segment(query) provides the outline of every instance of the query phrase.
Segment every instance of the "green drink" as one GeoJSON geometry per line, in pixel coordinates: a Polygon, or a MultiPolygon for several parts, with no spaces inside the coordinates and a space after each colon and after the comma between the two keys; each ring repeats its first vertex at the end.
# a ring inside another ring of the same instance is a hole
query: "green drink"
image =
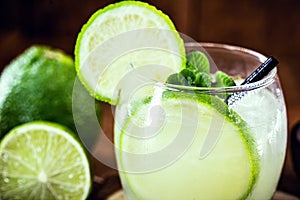
{"type": "Polygon", "coordinates": [[[98,10],[83,27],[76,42],[75,53],[76,70],[80,79],[92,96],[99,100],[107,102],[115,107],[114,147],[117,160],[117,166],[112,166],[108,160],[99,159],[104,163],[117,168],[120,175],[126,199],[151,200],[200,199],[270,199],[275,191],[285,157],[287,125],[285,104],[279,80],[275,69],[262,79],[242,86],[237,86],[267,58],[256,52],[239,47],[209,43],[189,43],[185,44],[169,18],[154,7],[142,2],[134,1],[123,1],[98,10]],[[227,101],[228,95],[241,94],[239,98],[227,101]],[[204,60],[203,54],[207,56],[204,60]]]}
{"type": "MultiPolygon", "coordinates": [[[[150,82],[140,87],[128,97],[126,89],[124,97],[121,89],[116,111],[115,134],[116,155],[121,178],[126,199],[270,199],[275,191],[282,167],[285,154],[287,125],[284,101],[277,75],[274,69],[267,77],[260,81],[246,86],[236,86],[224,88],[191,88],[150,82]],[[219,96],[230,93],[238,89],[242,91],[248,91],[246,95],[231,106],[227,106],[219,96]]],[[[235,76],[243,76],[254,70],[253,66],[258,66],[266,57],[255,52],[242,48],[217,44],[202,44],[220,69],[231,74],[235,76]]],[[[197,48],[197,44],[187,44],[187,50],[197,48]]]]}

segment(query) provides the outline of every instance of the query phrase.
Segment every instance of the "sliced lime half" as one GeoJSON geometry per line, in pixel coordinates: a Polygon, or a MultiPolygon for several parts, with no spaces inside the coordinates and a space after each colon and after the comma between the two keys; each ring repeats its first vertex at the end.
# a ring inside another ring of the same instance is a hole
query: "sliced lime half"
{"type": "Polygon", "coordinates": [[[31,122],[15,128],[8,133],[1,142],[0,147],[0,199],[86,199],[89,193],[91,185],[90,166],[86,155],[84,149],[78,141],[73,137],[72,133],[61,126],[56,124],[45,122],[31,122]]]}
{"type": "Polygon", "coordinates": [[[108,6],[95,12],[83,27],[77,38],[75,49],[75,65],[80,79],[93,96],[98,99],[115,105],[117,98],[116,93],[120,80],[130,71],[138,67],[144,66],[148,66],[149,72],[145,72],[149,78],[164,82],[171,73],[179,72],[185,64],[185,51],[183,41],[169,17],[149,4],[137,1],[123,1],[108,6]],[[161,68],[166,68],[169,70],[151,70],[153,66],[161,66],[161,68]]]}

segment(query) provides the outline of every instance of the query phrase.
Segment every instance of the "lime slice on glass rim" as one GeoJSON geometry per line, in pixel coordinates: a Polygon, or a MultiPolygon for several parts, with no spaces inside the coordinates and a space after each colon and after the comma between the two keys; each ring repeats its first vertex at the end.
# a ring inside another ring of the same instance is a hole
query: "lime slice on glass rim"
{"type": "Polygon", "coordinates": [[[91,179],[89,162],[84,149],[71,132],[61,125],[44,121],[34,121],[16,127],[9,132],[3,139],[0,144],[0,199],[79,199],[86,199],[90,191],[91,185],[91,179]]]}
{"type": "Polygon", "coordinates": [[[124,173],[123,177],[136,196],[142,198],[163,199],[171,199],[175,197],[165,191],[168,186],[175,191],[178,199],[194,199],[196,194],[201,194],[201,199],[245,199],[251,192],[257,179],[259,171],[259,157],[255,142],[247,123],[237,114],[228,108],[226,104],[216,97],[204,94],[197,94],[168,91],[164,93],[160,104],[155,103],[155,99],[147,98],[134,101],[131,105],[132,115],[123,123],[122,127],[115,126],[117,144],[121,149],[117,151],[120,170],[132,173],[124,173]],[[209,151],[209,155],[205,156],[208,150],[210,141],[214,134],[219,134],[214,147],[209,151]],[[141,136],[145,130],[157,130],[154,136],[146,139],[141,136]],[[149,113],[158,105],[161,109],[154,116],[149,113]],[[156,118],[164,118],[164,124],[155,123],[156,118]],[[183,190],[182,182],[191,184],[183,190]],[[186,173],[194,173],[193,177],[186,173]],[[227,189],[221,189],[225,184],[227,189]],[[150,126],[148,121],[153,122],[150,126]],[[182,169],[190,169],[188,171],[182,169]],[[167,187],[158,186],[163,185],[167,187]]]}
{"type": "Polygon", "coordinates": [[[111,104],[116,104],[117,98],[116,92],[120,81],[128,71],[146,65],[148,78],[154,79],[158,81],[164,82],[169,75],[175,72],[179,72],[185,64],[185,54],[184,43],[172,22],[167,15],[156,9],[155,7],[143,2],[133,1],[122,1],[108,6],[95,12],[84,26],[78,36],[75,47],[75,64],[76,70],[80,79],[92,96],[99,100],[107,102],[111,104]],[[153,70],[152,66],[161,66],[162,70],[153,70]]]}

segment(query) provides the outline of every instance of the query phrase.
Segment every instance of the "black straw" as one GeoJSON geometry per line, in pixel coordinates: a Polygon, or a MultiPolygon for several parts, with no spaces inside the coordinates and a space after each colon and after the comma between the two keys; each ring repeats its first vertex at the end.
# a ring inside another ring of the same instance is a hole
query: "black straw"
{"type": "Polygon", "coordinates": [[[268,74],[273,68],[277,66],[279,62],[272,56],[270,56],[267,60],[258,67],[254,72],[249,75],[241,85],[252,83],[260,80],[268,74]]]}
{"type": "MultiPolygon", "coordinates": [[[[243,85],[255,82],[260,80],[266,76],[269,72],[279,64],[278,60],[276,59],[272,56],[271,56],[263,63],[253,72],[249,75],[241,85],[243,85]]],[[[242,98],[248,92],[237,92],[228,96],[225,101],[228,105],[231,105],[236,101],[242,98]]]]}

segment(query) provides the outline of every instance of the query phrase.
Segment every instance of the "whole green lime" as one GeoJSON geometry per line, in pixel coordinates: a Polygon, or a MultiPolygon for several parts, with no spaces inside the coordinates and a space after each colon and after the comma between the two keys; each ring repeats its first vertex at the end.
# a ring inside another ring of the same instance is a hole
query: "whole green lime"
{"type": "MultiPolygon", "coordinates": [[[[82,102],[80,106],[76,105],[76,126],[75,125],[73,114],[72,98],[74,98],[73,91],[73,86],[76,79],[76,74],[73,59],[69,56],[60,50],[51,48],[46,46],[34,45],[28,49],[9,64],[4,70],[0,77],[0,138],[17,125],[36,120],[42,120],[54,122],[64,125],[76,132],[76,127],[84,124],[84,126],[89,127],[89,122],[95,117],[95,113],[87,112],[87,106],[85,102],[90,102],[90,98],[92,98],[82,85],[76,84],[76,102],[82,102]]],[[[98,120],[100,107],[99,102],[93,101],[98,120]]],[[[84,129],[89,132],[88,128],[84,129]]]]}

